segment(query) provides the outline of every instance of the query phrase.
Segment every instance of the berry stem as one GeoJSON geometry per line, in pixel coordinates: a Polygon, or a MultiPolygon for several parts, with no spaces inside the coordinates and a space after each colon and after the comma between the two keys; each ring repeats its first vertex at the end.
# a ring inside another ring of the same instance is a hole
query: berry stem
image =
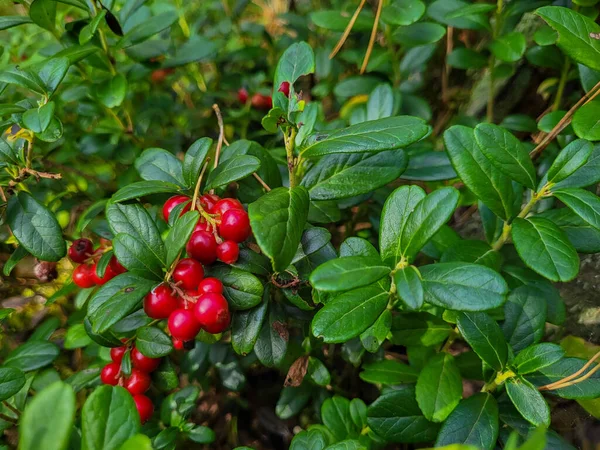
{"type": "Polygon", "coordinates": [[[207,168],[209,161],[207,160],[204,164],[197,181],[194,192],[191,205],[191,209],[189,210],[193,211],[196,210],[197,205],[197,201],[200,190],[201,183],[205,172],[207,168]]]}
{"type": "MultiPolygon", "coordinates": [[[[222,115],[219,106],[215,103],[212,107],[216,114],[219,128],[219,134],[215,156],[214,164],[213,168],[216,169],[218,165],[221,151],[224,140],[224,125],[222,115]]],[[[214,192],[214,188],[210,192],[212,195],[214,192]]]]}

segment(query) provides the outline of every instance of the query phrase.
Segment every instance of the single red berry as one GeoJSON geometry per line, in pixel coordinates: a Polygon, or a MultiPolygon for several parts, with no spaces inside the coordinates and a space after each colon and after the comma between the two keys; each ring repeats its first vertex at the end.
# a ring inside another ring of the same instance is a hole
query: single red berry
{"type": "Polygon", "coordinates": [[[200,296],[207,293],[214,293],[223,294],[223,285],[221,281],[216,278],[212,277],[208,277],[203,280],[200,284],[197,291],[200,296]]]}
{"type": "Polygon", "coordinates": [[[243,87],[238,90],[237,95],[238,101],[242,104],[246,104],[247,101],[249,96],[248,91],[244,88],[243,87]]]}
{"type": "Polygon", "coordinates": [[[84,238],[74,240],[68,251],[68,255],[71,260],[76,263],[84,263],[87,258],[93,253],[93,245],[91,240],[84,238]]]}
{"type": "Polygon", "coordinates": [[[221,200],[222,199],[218,196],[214,194],[203,194],[199,199],[201,205],[206,211],[211,212],[215,204],[221,200]]]}
{"type": "Polygon", "coordinates": [[[173,273],[173,279],[180,284],[183,289],[188,290],[195,290],[204,277],[204,271],[201,263],[194,259],[190,258],[181,259],[176,266],[173,273]]]}
{"type": "Polygon", "coordinates": [[[181,309],[177,309],[169,316],[168,323],[168,327],[172,337],[179,339],[183,341],[193,340],[202,328],[195,318],[194,314],[191,310],[181,309]]]}
{"type": "Polygon", "coordinates": [[[127,347],[126,346],[123,346],[119,347],[111,348],[110,353],[111,358],[114,363],[121,364],[123,358],[126,351],[127,351],[127,347]]]}
{"type": "Polygon", "coordinates": [[[167,319],[173,311],[177,309],[178,304],[177,300],[177,296],[167,284],[161,284],[148,293],[144,300],[144,310],[149,317],[155,319],[167,319]]]}
{"type": "Polygon", "coordinates": [[[183,341],[180,339],[176,338],[172,338],[173,346],[176,350],[182,350],[184,347],[184,341],[183,341]]]}
{"type": "Polygon", "coordinates": [[[144,355],[136,348],[133,348],[131,352],[131,360],[133,367],[148,373],[153,371],[157,368],[160,363],[160,358],[151,358],[144,355]]]}
{"type": "Polygon", "coordinates": [[[254,108],[259,109],[266,110],[271,109],[272,105],[272,100],[271,96],[258,93],[257,93],[252,96],[251,100],[251,104],[254,108]]]}
{"type": "Polygon", "coordinates": [[[216,293],[209,293],[201,296],[195,307],[194,312],[196,319],[205,330],[212,334],[222,333],[229,325],[230,321],[229,306],[224,296],[216,293]]]}
{"type": "Polygon", "coordinates": [[[199,231],[205,231],[212,232],[213,228],[211,224],[202,218],[200,218],[197,223],[194,229],[194,232],[199,231]]]}
{"type": "MultiPolygon", "coordinates": [[[[190,198],[186,196],[181,195],[177,195],[168,199],[165,203],[162,210],[163,214],[163,218],[168,222],[169,216],[172,210],[178,205],[185,202],[189,202],[190,198]]],[[[188,203],[183,209],[181,213],[182,214],[190,210],[191,208],[191,203],[188,203]]]]}
{"type": "Polygon", "coordinates": [[[118,384],[120,372],[120,364],[115,362],[105,365],[103,368],[100,375],[102,383],[114,386],[118,384]]]}
{"type": "Polygon", "coordinates": [[[125,388],[133,395],[142,394],[148,390],[151,384],[151,379],[149,375],[144,371],[134,368],[133,368],[129,377],[125,381],[125,388]]]}
{"type": "Polygon", "coordinates": [[[98,285],[102,285],[114,278],[117,274],[113,272],[112,267],[111,269],[110,264],[106,267],[105,272],[103,277],[100,277],[97,273],[97,263],[94,263],[91,267],[90,271],[91,271],[93,281],[98,285]]]}
{"type": "Polygon", "coordinates": [[[94,286],[95,284],[94,278],[91,270],[93,266],[82,264],[73,270],[72,278],[74,283],[81,288],[89,288],[94,286]]]}
{"type": "Polygon", "coordinates": [[[236,262],[238,258],[239,254],[239,248],[238,244],[232,241],[225,241],[217,246],[217,255],[218,259],[227,264],[232,264],[236,262]]]}
{"type": "Polygon", "coordinates": [[[123,266],[120,263],[114,255],[113,255],[110,260],[109,262],[109,266],[112,271],[115,275],[115,276],[123,273],[127,272],[127,269],[123,266]]]}
{"type": "Polygon", "coordinates": [[[248,215],[244,210],[234,209],[230,209],[223,214],[219,228],[219,233],[222,238],[226,240],[230,240],[239,243],[247,239],[250,235],[251,229],[248,215]]]}
{"type": "Polygon", "coordinates": [[[154,411],[154,406],[151,400],[146,396],[141,394],[133,395],[133,398],[135,405],[140,417],[140,420],[142,424],[149,420],[152,416],[154,411]]]}
{"type": "Polygon", "coordinates": [[[222,217],[225,212],[231,209],[235,209],[244,210],[243,206],[239,200],[231,198],[224,198],[216,203],[213,208],[210,212],[214,214],[217,214],[222,217]]]}
{"type": "Polygon", "coordinates": [[[208,265],[214,263],[217,257],[216,252],[217,243],[214,235],[206,231],[197,231],[192,234],[186,246],[186,250],[189,256],[199,261],[203,264],[208,265]]]}
{"type": "Polygon", "coordinates": [[[278,89],[278,92],[284,93],[285,97],[289,97],[290,87],[290,83],[286,81],[283,81],[280,85],[278,89]]]}

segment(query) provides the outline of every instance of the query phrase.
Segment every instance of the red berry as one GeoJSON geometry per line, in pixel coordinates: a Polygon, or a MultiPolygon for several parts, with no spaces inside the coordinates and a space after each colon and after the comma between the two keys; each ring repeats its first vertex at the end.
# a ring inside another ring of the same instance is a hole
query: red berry
{"type": "Polygon", "coordinates": [[[242,104],[246,104],[247,101],[249,96],[248,91],[244,88],[243,87],[238,90],[237,95],[238,101],[242,104]]]}
{"type": "Polygon", "coordinates": [[[151,384],[151,379],[149,375],[144,371],[134,368],[133,368],[129,377],[125,381],[125,388],[133,395],[142,394],[148,390],[151,384]]]}
{"type": "Polygon", "coordinates": [[[168,323],[168,327],[172,337],[184,341],[193,340],[199,332],[201,328],[200,324],[196,320],[192,311],[184,309],[177,309],[169,316],[168,323]]]}
{"type": "Polygon", "coordinates": [[[283,81],[280,85],[278,89],[278,92],[284,93],[285,97],[289,97],[290,87],[290,83],[286,81],[283,81]]]}
{"type": "Polygon", "coordinates": [[[251,101],[252,106],[257,109],[261,109],[266,110],[270,109],[272,106],[272,100],[271,96],[270,96],[257,93],[252,96],[251,101]]]}
{"type": "Polygon", "coordinates": [[[230,320],[229,307],[227,302],[223,295],[215,293],[209,293],[201,296],[195,307],[194,312],[197,321],[199,322],[203,329],[212,334],[222,333],[229,325],[230,320]]]}
{"type": "Polygon", "coordinates": [[[142,424],[149,420],[152,416],[154,411],[154,406],[151,400],[146,396],[141,394],[133,395],[133,398],[135,405],[140,417],[140,420],[142,424]]]}
{"type": "Polygon", "coordinates": [[[250,235],[251,229],[248,215],[244,210],[234,209],[230,209],[223,214],[219,228],[219,233],[222,238],[226,240],[230,240],[239,243],[247,239],[250,235]]]}
{"type": "Polygon", "coordinates": [[[238,244],[232,241],[225,241],[218,245],[217,250],[217,255],[218,259],[227,264],[232,264],[236,262],[238,258],[239,254],[239,249],[238,244]]]}
{"type": "Polygon", "coordinates": [[[191,258],[183,258],[176,266],[173,273],[173,279],[177,282],[179,282],[182,288],[186,290],[195,290],[204,277],[204,271],[201,263],[191,258]]]}
{"type": "Polygon", "coordinates": [[[93,253],[93,245],[90,239],[82,238],[74,241],[70,247],[68,251],[68,255],[71,260],[76,263],[84,263],[87,258],[93,253]]]}
{"type": "Polygon", "coordinates": [[[81,264],[73,270],[72,278],[74,283],[81,288],[87,288],[94,287],[95,283],[93,275],[91,271],[93,266],[90,266],[85,264],[81,264]]]}
{"type": "Polygon", "coordinates": [[[126,351],[127,351],[127,347],[126,346],[123,346],[119,347],[111,348],[110,353],[111,358],[114,363],[121,364],[123,358],[126,351]]]}
{"type": "Polygon", "coordinates": [[[123,273],[127,272],[127,269],[123,266],[120,263],[114,255],[113,255],[110,261],[109,262],[109,266],[112,271],[115,275],[115,276],[123,273]]]}
{"type": "Polygon", "coordinates": [[[208,265],[216,261],[217,256],[216,251],[217,244],[214,235],[206,231],[197,231],[192,234],[186,246],[186,250],[189,256],[199,261],[203,264],[208,265]]]}
{"type": "Polygon", "coordinates": [[[101,372],[101,379],[102,383],[114,386],[118,384],[120,372],[120,364],[113,362],[105,365],[101,372]]]}
{"type": "Polygon", "coordinates": [[[203,280],[200,284],[197,291],[200,296],[207,293],[214,293],[223,294],[223,285],[221,281],[216,278],[212,277],[208,277],[203,280]]]}
{"type": "Polygon", "coordinates": [[[133,367],[145,372],[152,372],[157,368],[160,363],[160,358],[151,358],[144,355],[135,347],[131,352],[131,359],[133,367]]]}
{"type": "Polygon", "coordinates": [[[172,338],[173,346],[176,350],[182,350],[184,347],[184,341],[183,341],[180,339],[176,338],[172,338]]]}
{"type": "Polygon", "coordinates": [[[204,220],[205,219],[200,218],[196,225],[194,229],[194,232],[199,231],[205,231],[212,232],[213,228],[211,224],[204,220]]]}
{"type": "Polygon", "coordinates": [[[243,206],[239,200],[231,198],[224,198],[216,203],[213,208],[210,212],[214,214],[217,214],[221,216],[228,210],[232,209],[236,209],[243,210],[243,206]]]}
{"type": "MultiPolygon", "coordinates": [[[[163,214],[163,218],[168,222],[169,216],[172,210],[178,205],[185,202],[189,202],[190,198],[186,196],[181,195],[177,195],[168,199],[165,203],[162,210],[163,214]]],[[[191,203],[188,203],[183,209],[181,213],[182,214],[190,210],[191,208],[191,203]]]]}
{"type": "Polygon", "coordinates": [[[155,319],[167,319],[173,311],[177,309],[178,304],[177,300],[177,296],[167,284],[161,284],[148,293],[144,300],[144,310],[149,317],[155,319]]]}
{"type": "Polygon", "coordinates": [[[90,271],[91,271],[93,281],[98,285],[102,285],[104,284],[116,276],[117,274],[112,271],[110,264],[106,267],[105,272],[103,277],[99,277],[97,273],[97,263],[94,263],[91,267],[90,271]]]}
{"type": "Polygon", "coordinates": [[[221,200],[220,197],[214,194],[204,194],[199,198],[201,206],[208,212],[212,212],[212,210],[215,204],[221,200]]]}

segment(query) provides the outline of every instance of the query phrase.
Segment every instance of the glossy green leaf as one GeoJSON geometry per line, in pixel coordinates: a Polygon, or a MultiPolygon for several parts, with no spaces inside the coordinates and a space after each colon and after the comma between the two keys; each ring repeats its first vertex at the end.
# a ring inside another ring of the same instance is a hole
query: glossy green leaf
{"type": "Polygon", "coordinates": [[[196,211],[189,211],[177,218],[174,225],[169,232],[165,240],[165,246],[167,251],[166,258],[166,267],[170,267],[187,243],[199,219],[199,213],[196,211]]]}
{"type": "MultiPolygon", "coordinates": [[[[578,358],[570,358],[564,358],[549,366],[541,369],[534,373],[526,375],[526,379],[539,387],[558,381],[579,371],[588,361],[578,358]]],[[[553,395],[569,399],[590,399],[600,397],[600,371],[597,371],[588,378],[576,384],[562,388],[548,391],[553,395]]]]}
{"type": "Polygon", "coordinates": [[[392,88],[389,84],[381,84],[372,91],[367,102],[367,120],[374,120],[381,119],[392,116],[394,107],[394,95],[392,88]]]}
{"type": "Polygon", "coordinates": [[[593,148],[592,144],[588,141],[584,140],[575,140],[568,144],[559,154],[547,172],[546,177],[548,182],[557,183],[564,180],[575,172],[586,163],[592,152],[593,148]]]}
{"type": "Polygon", "coordinates": [[[419,374],[416,386],[416,398],[420,408],[426,418],[431,421],[436,422],[443,422],[459,403],[462,398],[462,378],[453,356],[447,353],[439,353],[429,360],[419,374]]]}
{"type": "Polygon", "coordinates": [[[264,323],[254,346],[254,350],[260,362],[267,367],[278,367],[284,359],[288,349],[289,334],[282,309],[276,303],[269,306],[269,313],[267,319],[264,323]]]}
{"type": "Polygon", "coordinates": [[[46,366],[52,363],[59,355],[59,348],[54,344],[47,341],[29,341],[11,351],[6,357],[4,361],[5,366],[14,368],[26,372],[38,369],[46,366]]]}
{"type": "Polygon", "coordinates": [[[431,22],[418,22],[407,26],[399,27],[393,35],[393,40],[398,43],[408,47],[413,47],[437,42],[443,38],[446,33],[446,29],[439,24],[431,22]]]}
{"type": "Polygon", "coordinates": [[[54,32],[55,28],[56,14],[56,2],[53,0],[34,0],[29,7],[29,16],[34,23],[51,32],[54,32]]]}
{"type": "Polygon", "coordinates": [[[401,176],[402,179],[410,180],[429,181],[436,181],[452,179],[458,176],[455,172],[445,151],[428,151],[410,155],[407,170],[401,176]]]}
{"type": "Polygon", "coordinates": [[[377,257],[353,256],[339,258],[328,261],[316,268],[312,273],[310,277],[310,281],[314,288],[326,291],[344,291],[368,285],[374,283],[390,273],[390,268],[386,265],[377,257]]]}
{"type": "Polygon", "coordinates": [[[23,24],[32,23],[32,21],[29,17],[25,16],[17,15],[13,15],[9,16],[4,16],[0,17],[0,30],[4,30],[10,28],[23,24]]]}
{"type": "Polygon", "coordinates": [[[526,40],[524,34],[518,31],[514,31],[503,35],[494,40],[490,45],[490,49],[492,53],[498,60],[506,62],[517,62],[523,55],[526,48],[526,40]]]}
{"type": "Polygon", "coordinates": [[[553,195],[555,196],[568,207],[578,216],[588,224],[596,229],[600,230],[600,198],[594,194],[586,190],[577,188],[567,188],[563,189],[553,190],[553,195]]]}
{"type": "Polygon", "coordinates": [[[158,328],[148,326],[137,329],[136,348],[144,355],[151,358],[159,358],[168,355],[173,349],[171,338],[158,328]]]}
{"type": "Polygon", "coordinates": [[[552,222],[547,219],[539,217],[531,217],[526,219],[515,218],[512,229],[512,238],[520,257],[531,269],[552,281],[569,281],[575,277],[579,270],[579,258],[576,251],[570,243],[565,233],[552,222]]]}
{"type": "Polygon", "coordinates": [[[42,80],[37,74],[27,70],[22,69],[17,66],[9,68],[0,72],[0,82],[16,85],[40,94],[46,94],[46,89],[42,80]]]}
{"type": "Polygon", "coordinates": [[[197,35],[191,37],[188,41],[178,46],[175,51],[175,55],[166,59],[163,64],[163,67],[167,68],[183,66],[193,62],[203,62],[215,56],[217,49],[217,44],[203,36],[197,35]]]}
{"type": "Polygon", "coordinates": [[[161,280],[164,276],[162,262],[150,250],[145,243],[134,237],[125,233],[120,233],[114,236],[113,242],[114,252],[119,262],[131,273],[149,279],[161,280]]]}
{"type": "Polygon", "coordinates": [[[135,161],[135,166],[142,179],[150,181],[155,180],[169,182],[184,187],[186,186],[182,173],[182,163],[171,153],[165,150],[158,148],[151,148],[144,151],[135,161]]]}
{"type": "Polygon", "coordinates": [[[178,17],[177,13],[174,11],[168,11],[158,15],[147,19],[135,26],[130,30],[118,41],[117,46],[119,48],[126,48],[144,41],[164,30],[170,27],[177,21],[178,17]]]}
{"type": "Polygon", "coordinates": [[[205,190],[215,189],[229,184],[242,179],[250,175],[258,170],[260,166],[260,160],[254,156],[246,155],[239,155],[227,160],[223,162],[214,170],[210,174],[206,182],[205,190]]]}
{"type": "Polygon", "coordinates": [[[547,312],[547,295],[534,287],[525,285],[514,289],[510,294],[504,307],[505,313],[504,312],[505,319],[502,325],[503,332],[507,341],[515,352],[521,351],[529,346],[539,342],[544,335],[547,312]]]}
{"type": "Polygon", "coordinates": [[[42,133],[47,129],[53,117],[55,108],[55,102],[49,102],[38,108],[33,108],[28,110],[23,114],[22,118],[24,126],[35,133],[42,133]]]}
{"type": "Polygon", "coordinates": [[[140,198],[148,195],[164,193],[172,193],[174,194],[179,192],[181,188],[177,185],[172,183],[161,181],[142,181],[138,182],[132,183],[120,189],[112,196],[111,201],[115,203],[123,202],[129,200],[140,198]]]}
{"type": "Polygon", "coordinates": [[[99,84],[96,90],[96,94],[100,102],[107,108],[114,108],[120,106],[124,100],[127,93],[128,86],[126,77],[121,74],[116,74],[115,76],[99,84]]]}
{"type": "Polygon", "coordinates": [[[390,341],[396,345],[413,346],[418,345],[427,346],[431,346],[439,344],[447,338],[451,331],[451,326],[441,319],[431,314],[423,312],[417,313],[407,313],[394,316],[391,329],[392,335],[390,341]]]}
{"type": "MultiPolygon", "coordinates": [[[[318,26],[329,30],[341,32],[344,31],[351,19],[351,15],[346,14],[342,11],[334,10],[321,10],[310,13],[310,18],[313,23],[318,26]]],[[[368,31],[372,29],[373,23],[373,14],[368,11],[363,9],[359,15],[353,27],[354,31],[368,31]]]]}
{"type": "Polygon", "coordinates": [[[6,400],[14,395],[21,390],[21,389],[25,384],[25,374],[19,369],[11,367],[0,367],[0,401],[6,400]]]}
{"type": "Polygon", "coordinates": [[[571,187],[577,188],[578,187],[585,187],[600,182],[600,145],[596,145],[592,150],[592,151],[586,162],[573,172],[565,179],[556,183],[553,187],[553,189],[559,189],[571,187]]]}
{"type": "Polygon", "coordinates": [[[514,377],[507,380],[506,385],[506,390],[513,404],[526,420],[535,426],[550,426],[550,410],[548,405],[539,391],[532,384],[525,380],[517,377],[514,377]]]}
{"type": "Polygon", "coordinates": [[[418,269],[413,266],[408,266],[399,270],[394,273],[393,278],[396,288],[397,293],[400,299],[408,309],[417,310],[423,305],[424,299],[423,287],[421,281],[421,275],[418,269]]]}
{"type": "Polygon", "coordinates": [[[367,364],[362,366],[363,370],[360,374],[361,379],[369,383],[389,385],[394,385],[408,383],[415,383],[419,375],[418,370],[413,367],[399,361],[393,360],[383,360],[367,364]]]}
{"type": "Polygon", "coordinates": [[[68,328],[65,339],[64,346],[67,349],[73,349],[85,347],[93,342],[88,335],[83,324],[79,323],[80,324],[75,324],[68,328]]]}
{"type": "Polygon", "coordinates": [[[197,140],[189,147],[185,155],[182,167],[182,172],[183,178],[186,184],[191,187],[196,185],[198,179],[204,165],[213,142],[213,139],[204,137],[197,140]]]}
{"type": "Polygon", "coordinates": [[[534,345],[528,346],[518,353],[512,363],[518,374],[526,374],[531,373],[549,366],[563,358],[565,354],[564,349],[558,345],[550,343],[542,343],[534,345]]]}
{"type": "Polygon", "coordinates": [[[485,313],[480,312],[478,313],[461,313],[458,317],[457,325],[461,333],[464,338],[479,357],[495,370],[500,371],[505,367],[508,357],[508,348],[503,334],[501,329],[494,319],[485,313]]]}
{"type": "Polygon", "coordinates": [[[447,63],[452,67],[465,70],[468,69],[479,69],[485,67],[488,61],[485,55],[474,50],[462,47],[460,47],[453,50],[447,57],[447,63]]]}
{"type": "Polygon", "coordinates": [[[376,353],[387,337],[390,332],[392,323],[392,315],[390,310],[386,309],[373,324],[360,335],[360,339],[363,346],[366,350],[372,353],[376,353]]]}
{"type": "Polygon", "coordinates": [[[252,351],[257,340],[260,331],[266,317],[267,309],[267,303],[263,302],[253,308],[242,311],[236,311],[233,316],[231,328],[231,338],[232,346],[235,352],[241,355],[246,355],[252,351]]]}
{"type": "Polygon", "coordinates": [[[425,4],[420,0],[393,0],[389,5],[385,6],[382,12],[382,19],[386,24],[395,25],[407,26],[419,20],[425,12],[425,4]]]}

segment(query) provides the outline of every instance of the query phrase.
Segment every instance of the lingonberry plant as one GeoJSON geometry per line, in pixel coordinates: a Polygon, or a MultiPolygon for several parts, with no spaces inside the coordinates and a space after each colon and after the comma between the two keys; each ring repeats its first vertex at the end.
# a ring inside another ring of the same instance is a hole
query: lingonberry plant
{"type": "Polygon", "coordinates": [[[20,0],[1,8],[0,105],[0,183],[3,268],[0,365],[0,446],[25,450],[222,448],[319,450],[404,448],[491,449],[569,449],[590,443],[568,428],[585,426],[600,415],[600,350],[574,305],[563,302],[566,283],[577,280],[582,255],[600,253],[600,101],[600,31],[597,0],[374,0],[235,2],[228,0],[20,0]]]}

